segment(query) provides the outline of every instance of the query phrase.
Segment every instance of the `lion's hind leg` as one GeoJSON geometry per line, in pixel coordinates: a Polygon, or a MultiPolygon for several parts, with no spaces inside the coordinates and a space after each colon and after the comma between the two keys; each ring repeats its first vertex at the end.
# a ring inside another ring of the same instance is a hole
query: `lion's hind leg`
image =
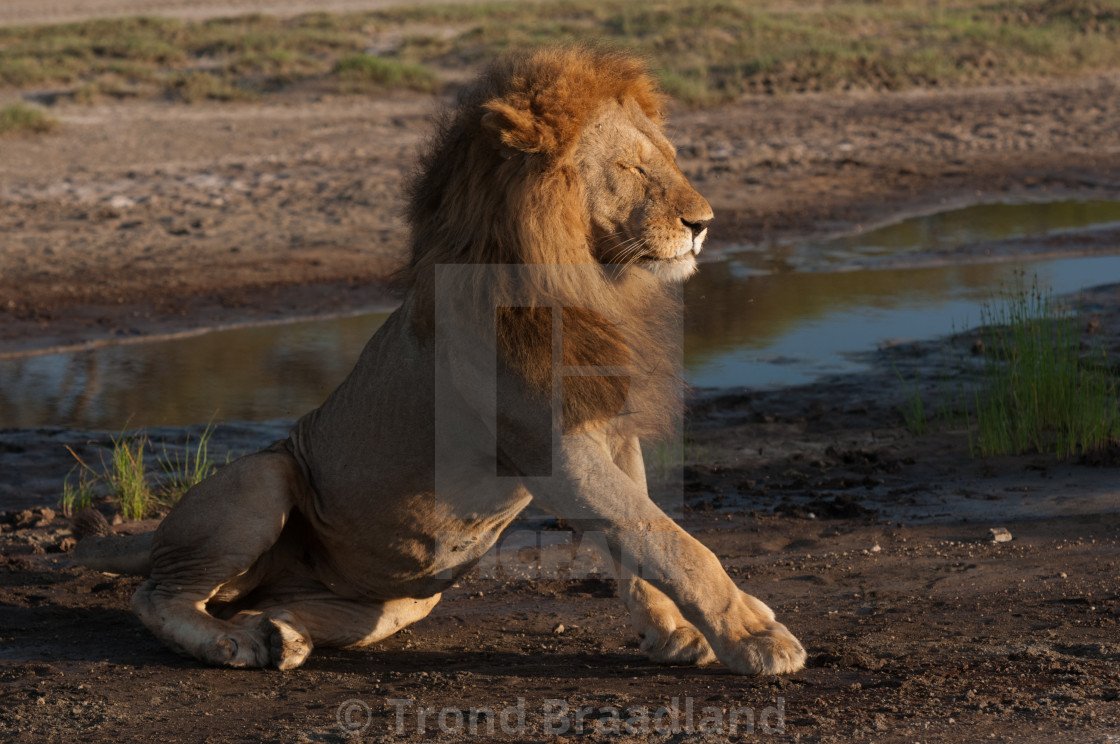
{"type": "Polygon", "coordinates": [[[281,670],[290,670],[302,665],[314,647],[364,647],[388,637],[404,627],[425,617],[438,602],[440,595],[422,599],[406,598],[382,601],[346,599],[323,592],[293,601],[276,602],[266,599],[258,607],[240,612],[230,620],[254,633],[269,657],[268,663],[281,670]]]}
{"type": "Polygon", "coordinates": [[[270,564],[275,562],[273,550],[287,522],[300,489],[306,488],[296,461],[286,451],[270,450],[237,460],[190,490],[157,529],[151,552],[152,568],[149,579],[133,595],[131,606],[143,623],[170,648],[213,665],[261,667],[271,663],[270,643],[256,628],[215,618],[205,608],[210,599],[228,599],[249,592],[271,569],[270,564]]]}

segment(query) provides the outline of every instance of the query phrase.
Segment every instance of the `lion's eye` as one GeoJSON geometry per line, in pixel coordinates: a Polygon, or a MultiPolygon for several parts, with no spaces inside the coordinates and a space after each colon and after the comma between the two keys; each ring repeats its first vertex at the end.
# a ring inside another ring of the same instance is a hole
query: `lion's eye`
{"type": "Polygon", "coordinates": [[[631,171],[636,173],[643,178],[647,176],[645,169],[641,166],[636,164],[625,162],[620,162],[619,165],[623,168],[631,171]]]}

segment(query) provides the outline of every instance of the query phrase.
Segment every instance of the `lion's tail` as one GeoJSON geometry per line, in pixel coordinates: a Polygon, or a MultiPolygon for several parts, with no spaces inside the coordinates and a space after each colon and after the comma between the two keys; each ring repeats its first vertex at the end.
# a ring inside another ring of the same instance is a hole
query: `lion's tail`
{"type": "Polygon", "coordinates": [[[150,553],[154,531],[132,535],[116,535],[112,533],[105,518],[94,509],[85,509],[74,517],[73,534],[79,540],[72,556],[77,562],[92,569],[113,573],[146,576],[151,570],[150,553]]]}

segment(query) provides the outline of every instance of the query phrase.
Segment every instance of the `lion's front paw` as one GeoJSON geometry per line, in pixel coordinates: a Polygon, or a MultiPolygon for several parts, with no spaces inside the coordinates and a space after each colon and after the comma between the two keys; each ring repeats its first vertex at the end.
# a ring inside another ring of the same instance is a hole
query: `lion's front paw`
{"type": "Polygon", "coordinates": [[[784,625],[776,621],[770,608],[757,599],[744,593],[736,608],[736,617],[729,632],[713,645],[720,661],[738,674],[782,674],[795,672],[803,668],[807,655],[801,644],[784,625]]]}
{"type": "Polygon", "coordinates": [[[768,622],[763,630],[744,634],[729,643],[724,643],[718,658],[736,673],[756,675],[761,674],[782,674],[796,672],[803,668],[806,658],[806,652],[798,640],[781,623],[768,622]]]}
{"type": "Polygon", "coordinates": [[[716,657],[707,641],[699,631],[692,627],[685,625],[674,629],[664,637],[660,637],[655,631],[648,632],[643,639],[640,647],[654,662],[675,665],[700,665],[714,661],[716,657]]]}

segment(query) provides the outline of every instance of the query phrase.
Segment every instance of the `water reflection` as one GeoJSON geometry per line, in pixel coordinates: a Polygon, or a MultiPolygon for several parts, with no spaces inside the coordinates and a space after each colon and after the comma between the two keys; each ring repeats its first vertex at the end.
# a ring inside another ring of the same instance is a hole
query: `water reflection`
{"type": "Polygon", "coordinates": [[[1049,234],[1061,231],[1120,223],[1120,201],[1059,201],[1044,203],[1001,203],[977,205],[908,219],[852,235],[824,240],[815,240],[742,250],[732,254],[738,270],[753,274],[824,268],[841,264],[852,264],[872,258],[890,256],[894,257],[992,241],[1049,234]]]}
{"type": "Polygon", "coordinates": [[[981,305],[1015,283],[1018,275],[1063,295],[1091,286],[1120,281],[1120,256],[1075,259],[831,273],[816,272],[737,276],[733,262],[707,264],[686,286],[686,367],[692,383],[703,386],[799,384],[825,373],[858,368],[849,353],[874,348],[885,341],[934,337],[978,322],[981,305]]]}
{"type": "MultiPolygon", "coordinates": [[[[1059,260],[855,271],[834,270],[876,256],[895,256],[996,239],[1027,236],[1120,221],[1120,204],[1112,202],[1060,202],[1050,204],[986,205],[912,219],[852,237],[738,251],[706,264],[686,286],[686,369],[691,382],[703,386],[797,384],[825,373],[855,368],[850,355],[891,339],[933,337],[978,321],[980,305],[1013,282],[1018,271],[1063,295],[1083,287],[1120,281],[1120,256],[1059,260]]],[[[375,315],[235,330],[163,342],[107,347],[78,353],[0,360],[0,427],[55,425],[89,428],[193,424],[211,419],[256,421],[297,416],[318,405],[347,374],[367,340],[387,315],[375,315]]]]}
{"type": "Polygon", "coordinates": [[[319,405],[349,371],[369,336],[383,323],[387,313],[346,318],[230,330],[160,342],[104,347],[82,352],[0,360],[0,427],[18,427],[48,425],[116,429],[128,426],[182,425],[207,421],[216,413],[219,419],[256,421],[297,416],[319,405]]]}

